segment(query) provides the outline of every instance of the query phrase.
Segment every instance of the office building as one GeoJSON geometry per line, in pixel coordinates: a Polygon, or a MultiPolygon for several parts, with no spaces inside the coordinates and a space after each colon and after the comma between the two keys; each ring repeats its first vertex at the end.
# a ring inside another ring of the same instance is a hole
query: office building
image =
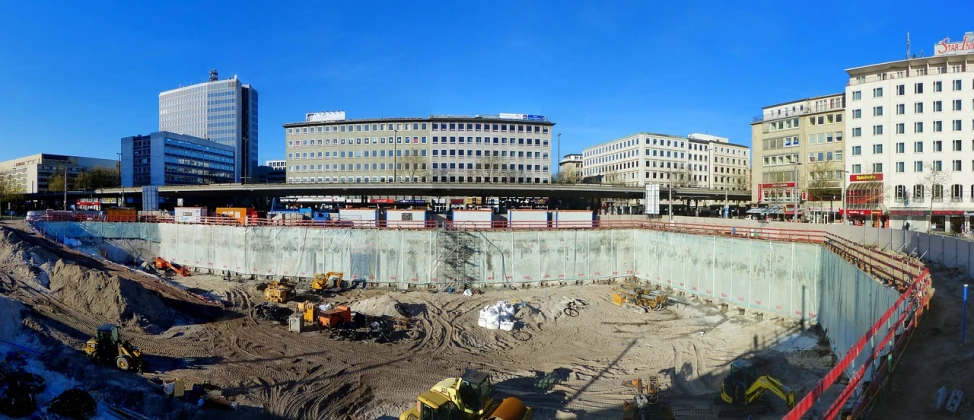
{"type": "Polygon", "coordinates": [[[259,166],[259,171],[258,182],[263,183],[278,184],[282,184],[286,182],[286,160],[267,160],[264,165],[259,166]]]}
{"type": "Polygon", "coordinates": [[[659,184],[663,186],[705,188],[733,191],[746,191],[750,154],[747,146],[730,143],[727,138],[695,133],[686,137],[642,132],[590,147],[583,150],[583,174],[586,179],[597,182],[635,186],[643,186],[647,184],[659,184]]]}
{"type": "Polygon", "coordinates": [[[234,183],[257,177],[258,157],[258,95],[256,89],[249,85],[241,83],[236,77],[220,80],[216,70],[211,70],[209,81],[164,92],[159,94],[159,130],[206,139],[234,149],[234,183]]]}
{"type": "Polygon", "coordinates": [[[13,180],[23,193],[40,193],[48,191],[48,185],[52,176],[63,174],[66,169],[69,188],[73,179],[80,173],[97,168],[113,170],[119,169],[117,160],[41,153],[11,160],[0,162],[0,178],[13,180]]]}
{"type": "Polygon", "coordinates": [[[346,119],[344,111],[308,113],[304,122],[285,124],[287,183],[368,183],[403,182],[488,183],[526,183],[541,184],[550,182],[551,129],[554,124],[542,116],[518,114],[463,116],[431,116],[427,118],[382,118],[346,119]]]}
{"type": "Polygon", "coordinates": [[[753,177],[751,181],[752,201],[772,210],[773,214],[794,216],[795,199],[805,200],[804,206],[799,206],[799,213],[806,212],[810,218],[828,221],[835,219],[841,206],[842,171],[844,166],[845,148],[844,133],[846,124],[844,92],[801,99],[764,107],[761,116],[755,117],[751,124],[752,128],[753,177]]]}
{"type": "Polygon", "coordinates": [[[222,145],[205,139],[162,131],[149,134],[121,138],[122,168],[122,187],[178,185],[194,185],[224,183],[232,183],[234,178],[234,150],[232,146],[222,145]]]}
{"type": "Polygon", "coordinates": [[[934,56],[917,57],[847,69],[849,79],[846,89],[848,101],[847,143],[848,157],[845,167],[850,173],[846,199],[853,216],[868,224],[883,225],[888,219],[892,228],[901,228],[908,220],[915,229],[927,230],[927,219],[932,219],[933,230],[956,232],[969,225],[974,214],[974,33],[968,32],[962,41],[943,40],[933,46],[934,56]]]}
{"type": "Polygon", "coordinates": [[[562,183],[578,183],[582,181],[584,177],[583,170],[583,154],[569,154],[564,156],[562,160],[559,163],[558,180],[562,183]]]}

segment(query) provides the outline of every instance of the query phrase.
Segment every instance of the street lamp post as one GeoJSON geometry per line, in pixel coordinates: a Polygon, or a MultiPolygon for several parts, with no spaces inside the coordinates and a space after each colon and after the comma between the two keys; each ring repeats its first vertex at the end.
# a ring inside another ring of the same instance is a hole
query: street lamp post
{"type": "Polygon", "coordinates": [[[63,183],[64,198],[63,205],[65,211],[69,210],[68,209],[67,198],[67,174],[68,170],[67,166],[64,166],[63,183]]]}
{"type": "Polygon", "coordinates": [[[801,162],[795,162],[795,181],[794,210],[793,208],[794,215],[793,220],[796,224],[798,221],[798,211],[800,202],[800,198],[801,194],[799,186],[799,165],[801,165],[801,162]]]}
{"type": "Polygon", "coordinates": [[[121,200],[118,204],[118,207],[124,207],[124,185],[123,185],[121,172],[122,168],[122,153],[118,152],[117,154],[119,158],[118,161],[119,184],[121,195],[121,200]]]}
{"type": "Polygon", "coordinates": [[[669,222],[672,222],[673,218],[672,194],[672,169],[668,174],[668,210],[669,222]]]}
{"type": "Polygon", "coordinates": [[[841,204],[840,211],[843,211],[843,224],[847,224],[848,210],[846,207],[846,184],[847,180],[846,175],[850,172],[843,169],[842,174],[842,191],[841,204]]]}

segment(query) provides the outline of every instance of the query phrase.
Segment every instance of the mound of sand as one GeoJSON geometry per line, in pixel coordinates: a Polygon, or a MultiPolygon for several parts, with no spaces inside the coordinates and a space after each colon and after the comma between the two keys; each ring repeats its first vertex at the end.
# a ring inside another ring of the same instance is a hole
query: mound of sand
{"type": "Polygon", "coordinates": [[[57,257],[42,248],[25,243],[9,229],[0,227],[0,266],[10,272],[16,277],[36,286],[49,287],[49,271],[52,261],[56,261],[57,257]]]}
{"type": "Polygon", "coordinates": [[[51,293],[66,305],[74,309],[90,313],[104,322],[143,329],[151,325],[159,328],[166,329],[171,326],[174,320],[174,314],[157,296],[133,281],[106,274],[100,271],[79,266],[59,259],[51,271],[50,280],[51,293]]]}
{"type": "Polygon", "coordinates": [[[19,302],[0,295],[0,314],[4,314],[0,318],[0,340],[11,340],[19,331],[22,321],[22,313],[23,307],[19,302]]]}
{"type": "Polygon", "coordinates": [[[352,311],[373,316],[380,316],[401,317],[394,306],[400,302],[388,294],[384,294],[378,296],[354,302],[349,305],[352,311]]]}

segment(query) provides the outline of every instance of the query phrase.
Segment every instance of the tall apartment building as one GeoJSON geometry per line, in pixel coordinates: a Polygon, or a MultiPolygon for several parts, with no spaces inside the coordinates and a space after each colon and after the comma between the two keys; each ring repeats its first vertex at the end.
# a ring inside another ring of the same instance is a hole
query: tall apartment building
{"type": "Polygon", "coordinates": [[[845,167],[850,173],[846,199],[851,210],[859,210],[858,217],[874,224],[883,223],[888,217],[892,227],[899,228],[908,220],[915,229],[926,229],[928,218],[932,219],[934,231],[958,231],[965,226],[969,227],[974,210],[974,33],[968,32],[962,41],[955,42],[945,39],[934,46],[935,56],[908,59],[847,69],[849,80],[845,93],[849,97],[847,131],[849,155],[845,167]]]}
{"type": "Polygon", "coordinates": [[[810,213],[831,220],[838,213],[841,206],[842,174],[846,158],[844,134],[846,124],[845,107],[845,94],[837,93],[791,101],[762,108],[762,115],[753,119],[752,126],[753,176],[751,188],[753,201],[767,207],[777,207],[779,214],[792,213],[796,198],[806,201],[804,208],[810,213]]]}
{"type": "Polygon", "coordinates": [[[642,132],[583,149],[583,172],[586,179],[592,179],[606,183],[620,183],[632,186],[643,186],[647,184],[660,184],[668,187],[672,181],[673,187],[692,187],[746,191],[750,156],[749,147],[732,143],[726,138],[697,133],[684,137],[642,132]]]}
{"type": "Polygon", "coordinates": [[[52,176],[63,174],[66,169],[69,185],[74,177],[85,171],[97,168],[116,170],[119,164],[117,160],[50,154],[43,153],[0,162],[0,178],[13,180],[24,193],[48,192],[48,184],[52,176]]]}
{"type": "Polygon", "coordinates": [[[233,147],[191,136],[165,132],[157,132],[147,135],[140,135],[121,138],[122,169],[121,173],[123,187],[177,185],[194,185],[224,183],[232,183],[234,176],[234,151],[233,147]]]}
{"type": "Polygon", "coordinates": [[[197,84],[159,93],[159,131],[163,131],[206,139],[234,149],[234,183],[252,178],[256,181],[258,162],[258,92],[251,86],[240,82],[236,77],[220,80],[216,70],[211,70],[209,82],[197,84]]]}
{"type": "Polygon", "coordinates": [[[307,114],[306,121],[285,124],[287,183],[364,183],[411,182],[522,183],[545,184],[550,182],[551,129],[554,124],[542,116],[515,114],[464,116],[431,116],[427,118],[402,118],[346,119],[344,111],[307,114]]]}

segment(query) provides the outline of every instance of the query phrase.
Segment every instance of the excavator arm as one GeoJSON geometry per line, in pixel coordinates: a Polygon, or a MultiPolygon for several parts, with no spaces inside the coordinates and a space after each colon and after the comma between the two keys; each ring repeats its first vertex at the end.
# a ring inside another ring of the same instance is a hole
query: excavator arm
{"type": "Polygon", "coordinates": [[[785,401],[789,409],[795,407],[795,393],[789,388],[776,379],[767,375],[760,377],[752,383],[746,392],[747,403],[750,404],[759,398],[765,391],[769,391],[785,401]]]}

